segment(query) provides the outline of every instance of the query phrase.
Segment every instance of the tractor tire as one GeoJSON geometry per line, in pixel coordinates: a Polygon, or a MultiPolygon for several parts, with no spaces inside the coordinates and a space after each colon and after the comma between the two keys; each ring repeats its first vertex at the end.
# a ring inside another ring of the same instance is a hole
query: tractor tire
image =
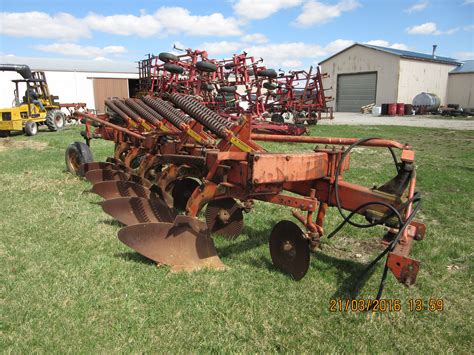
{"type": "Polygon", "coordinates": [[[271,116],[271,121],[273,122],[280,123],[284,123],[284,118],[281,114],[275,113],[271,116]]]}
{"type": "Polygon", "coordinates": [[[38,130],[38,125],[33,121],[27,121],[25,124],[24,130],[26,135],[29,136],[33,136],[37,134],[38,130]]]}
{"type": "Polygon", "coordinates": [[[81,168],[82,164],[93,162],[93,158],[92,153],[89,147],[85,144],[81,142],[76,142],[69,144],[66,150],[65,157],[66,166],[68,171],[73,174],[80,176],[84,176],[84,172],[81,168]]]}
{"type": "Polygon", "coordinates": [[[228,93],[233,93],[237,91],[237,87],[235,86],[224,86],[219,88],[219,92],[228,93]]]}
{"type": "Polygon", "coordinates": [[[178,65],[169,63],[165,63],[167,64],[164,64],[164,70],[168,71],[169,72],[175,74],[181,74],[184,72],[184,68],[178,65]]]}
{"type": "Polygon", "coordinates": [[[170,61],[177,61],[179,60],[177,56],[171,53],[161,52],[163,53],[159,53],[158,58],[162,61],[166,63],[167,63],[170,61]]]}
{"type": "Polygon", "coordinates": [[[216,72],[217,70],[217,65],[213,63],[209,62],[200,61],[195,64],[197,70],[204,72],[216,72]]]}
{"type": "Polygon", "coordinates": [[[273,69],[265,69],[258,72],[257,75],[260,76],[271,78],[276,78],[277,76],[277,72],[273,69]]]}
{"type": "Polygon", "coordinates": [[[59,131],[63,129],[65,125],[65,117],[63,113],[59,110],[54,110],[48,111],[45,122],[47,126],[50,131],[59,131]]]}
{"type": "Polygon", "coordinates": [[[278,88],[278,84],[271,82],[264,82],[263,85],[264,88],[271,91],[276,89],[278,88]]]}
{"type": "Polygon", "coordinates": [[[4,138],[9,136],[10,135],[10,131],[0,131],[0,138],[4,138]]]}

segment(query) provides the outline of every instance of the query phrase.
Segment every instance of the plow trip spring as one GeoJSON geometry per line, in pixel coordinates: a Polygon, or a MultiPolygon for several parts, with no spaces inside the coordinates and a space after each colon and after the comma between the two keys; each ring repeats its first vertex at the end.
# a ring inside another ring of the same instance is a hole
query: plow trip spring
{"type": "Polygon", "coordinates": [[[251,213],[255,200],[286,206],[292,210],[288,220],[278,222],[269,233],[269,249],[273,264],[296,280],[302,279],[308,271],[311,251],[319,247],[321,238],[326,235],[333,237],[346,223],[361,227],[383,225],[388,230],[382,241],[387,246],[376,262],[386,256],[384,279],[389,269],[401,283],[409,286],[415,282],[420,262],[409,257],[413,242],[424,238],[425,226],[413,218],[420,207],[420,197],[416,190],[415,154],[410,146],[394,141],[375,138],[364,139],[252,134],[250,115],[242,115],[235,121],[211,109],[191,96],[174,92],[157,97],[147,95],[139,99],[110,99],[105,102],[109,113],[102,115],[93,115],[81,112],[75,113],[86,124],[83,134],[87,144],[75,142],[68,147],[66,157],[68,169],[93,183],[91,191],[104,199],[101,205],[104,211],[124,225],[118,233],[119,240],[137,252],[159,264],[169,265],[172,271],[191,271],[204,268],[225,269],[213,242],[213,236],[220,235],[230,239],[237,238],[244,226],[244,213],[251,213]],[[368,188],[344,180],[343,175],[349,169],[350,151],[359,146],[389,148],[395,161],[394,177],[380,187],[368,188]],[[299,153],[268,152],[259,145],[261,141],[323,144],[332,146],[299,153]],[[115,153],[104,162],[93,162],[88,146],[94,137],[115,142],[115,153]],[[342,224],[329,235],[324,229],[325,213],[332,206],[341,212],[342,224]],[[364,216],[369,224],[355,223],[351,217],[356,214],[364,216]],[[203,208],[205,221],[197,217],[203,208]]]}

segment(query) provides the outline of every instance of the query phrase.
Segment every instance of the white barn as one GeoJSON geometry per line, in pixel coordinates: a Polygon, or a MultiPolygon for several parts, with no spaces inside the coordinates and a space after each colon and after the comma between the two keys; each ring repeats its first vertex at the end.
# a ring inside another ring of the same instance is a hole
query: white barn
{"type": "MultiPolygon", "coordinates": [[[[138,84],[138,72],[137,63],[105,61],[68,60],[64,59],[40,58],[9,56],[1,56],[0,60],[1,64],[26,64],[34,71],[44,71],[51,94],[59,97],[59,103],[86,103],[88,109],[93,109],[103,113],[105,98],[112,96],[123,97],[129,97],[134,94],[138,84]]],[[[21,79],[20,73],[12,72],[0,72],[0,88],[2,94],[0,98],[0,107],[12,107],[15,85],[10,80],[21,79]]]]}
{"type": "MultiPolygon", "coordinates": [[[[440,99],[441,104],[452,103],[448,99],[448,79],[449,73],[459,66],[461,62],[451,58],[371,45],[357,43],[320,62],[322,73],[329,73],[329,78],[324,81],[325,88],[332,88],[331,95],[336,99],[328,104],[338,111],[359,111],[361,106],[373,103],[380,105],[384,103],[402,103],[411,104],[414,97],[421,92],[435,93],[440,99]]],[[[470,90],[466,86],[463,90],[470,90]]]]}

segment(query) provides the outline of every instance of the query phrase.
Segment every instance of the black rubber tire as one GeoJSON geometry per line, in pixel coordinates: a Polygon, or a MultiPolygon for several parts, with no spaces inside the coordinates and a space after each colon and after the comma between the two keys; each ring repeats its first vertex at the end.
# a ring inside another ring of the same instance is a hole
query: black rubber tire
{"type": "Polygon", "coordinates": [[[237,91],[237,86],[222,86],[224,87],[220,87],[218,91],[220,92],[229,93],[233,93],[237,91]]]}
{"type": "Polygon", "coordinates": [[[69,172],[75,175],[84,176],[84,172],[80,168],[82,164],[93,162],[93,158],[92,153],[89,147],[85,143],[79,142],[74,142],[69,144],[67,148],[65,153],[65,157],[66,167],[69,172]]]}
{"type": "Polygon", "coordinates": [[[159,53],[158,58],[162,61],[166,63],[167,63],[170,61],[177,61],[179,60],[177,56],[171,53],[163,52],[161,53],[159,53]]]}
{"type": "Polygon", "coordinates": [[[10,131],[0,131],[0,138],[8,137],[10,135],[10,131]]]}
{"type": "Polygon", "coordinates": [[[273,115],[272,113],[271,120],[273,122],[280,123],[284,123],[284,119],[282,115],[278,113],[274,113],[273,115]]]}
{"type": "Polygon", "coordinates": [[[214,85],[207,83],[202,83],[201,88],[201,90],[208,91],[213,91],[214,89],[214,85]]]}
{"type": "Polygon", "coordinates": [[[216,72],[217,70],[217,65],[213,63],[209,62],[200,61],[195,64],[197,70],[204,72],[216,72]]]}
{"type": "Polygon", "coordinates": [[[178,65],[169,63],[165,63],[167,64],[164,64],[164,70],[174,74],[181,74],[184,72],[184,68],[178,65]]]}
{"type": "Polygon", "coordinates": [[[45,123],[50,131],[58,131],[62,130],[65,126],[65,115],[59,110],[54,109],[47,112],[45,123]]]}
{"type": "Polygon", "coordinates": [[[33,136],[37,134],[38,130],[38,125],[33,121],[27,121],[25,124],[24,130],[26,135],[29,136],[33,136]]]}
{"type": "Polygon", "coordinates": [[[258,76],[262,76],[272,78],[276,78],[277,76],[277,72],[273,69],[266,69],[259,71],[257,74],[258,76]]]}
{"type": "Polygon", "coordinates": [[[264,82],[263,85],[264,88],[268,90],[274,90],[278,88],[278,84],[271,82],[264,82]]]}

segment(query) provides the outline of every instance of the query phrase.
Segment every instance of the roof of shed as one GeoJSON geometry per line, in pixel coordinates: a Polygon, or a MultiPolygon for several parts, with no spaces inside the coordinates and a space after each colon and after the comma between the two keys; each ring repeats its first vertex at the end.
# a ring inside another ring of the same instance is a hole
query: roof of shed
{"type": "Polygon", "coordinates": [[[464,62],[463,63],[463,64],[452,70],[449,74],[453,74],[470,73],[474,73],[474,60],[468,60],[464,62]]]}
{"type": "Polygon", "coordinates": [[[138,74],[137,63],[129,62],[123,62],[104,60],[76,60],[40,57],[23,57],[7,55],[2,55],[0,58],[0,63],[17,64],[27,64],[32,70],[39,71],[57,71],[80,72],[94,72],[117,73],[123,73],[138,74]]]}
{"type": "Polygon", "coordinates": [[[384,52],[390,54],[398,56],[402,58],[406,58],[411,59],[435,62],[443,64],[459,65],[462,63],[457,60],[452,58],[439,56],[435,55],[435,56],[428,54],[410,51],[391,48],[372,45],[359,43],[356,43],[352,45],[339,52],[320,62],[319,64],[321,64],[336,56],[345,51],[355,46],[360,46],[384,52]]]}

